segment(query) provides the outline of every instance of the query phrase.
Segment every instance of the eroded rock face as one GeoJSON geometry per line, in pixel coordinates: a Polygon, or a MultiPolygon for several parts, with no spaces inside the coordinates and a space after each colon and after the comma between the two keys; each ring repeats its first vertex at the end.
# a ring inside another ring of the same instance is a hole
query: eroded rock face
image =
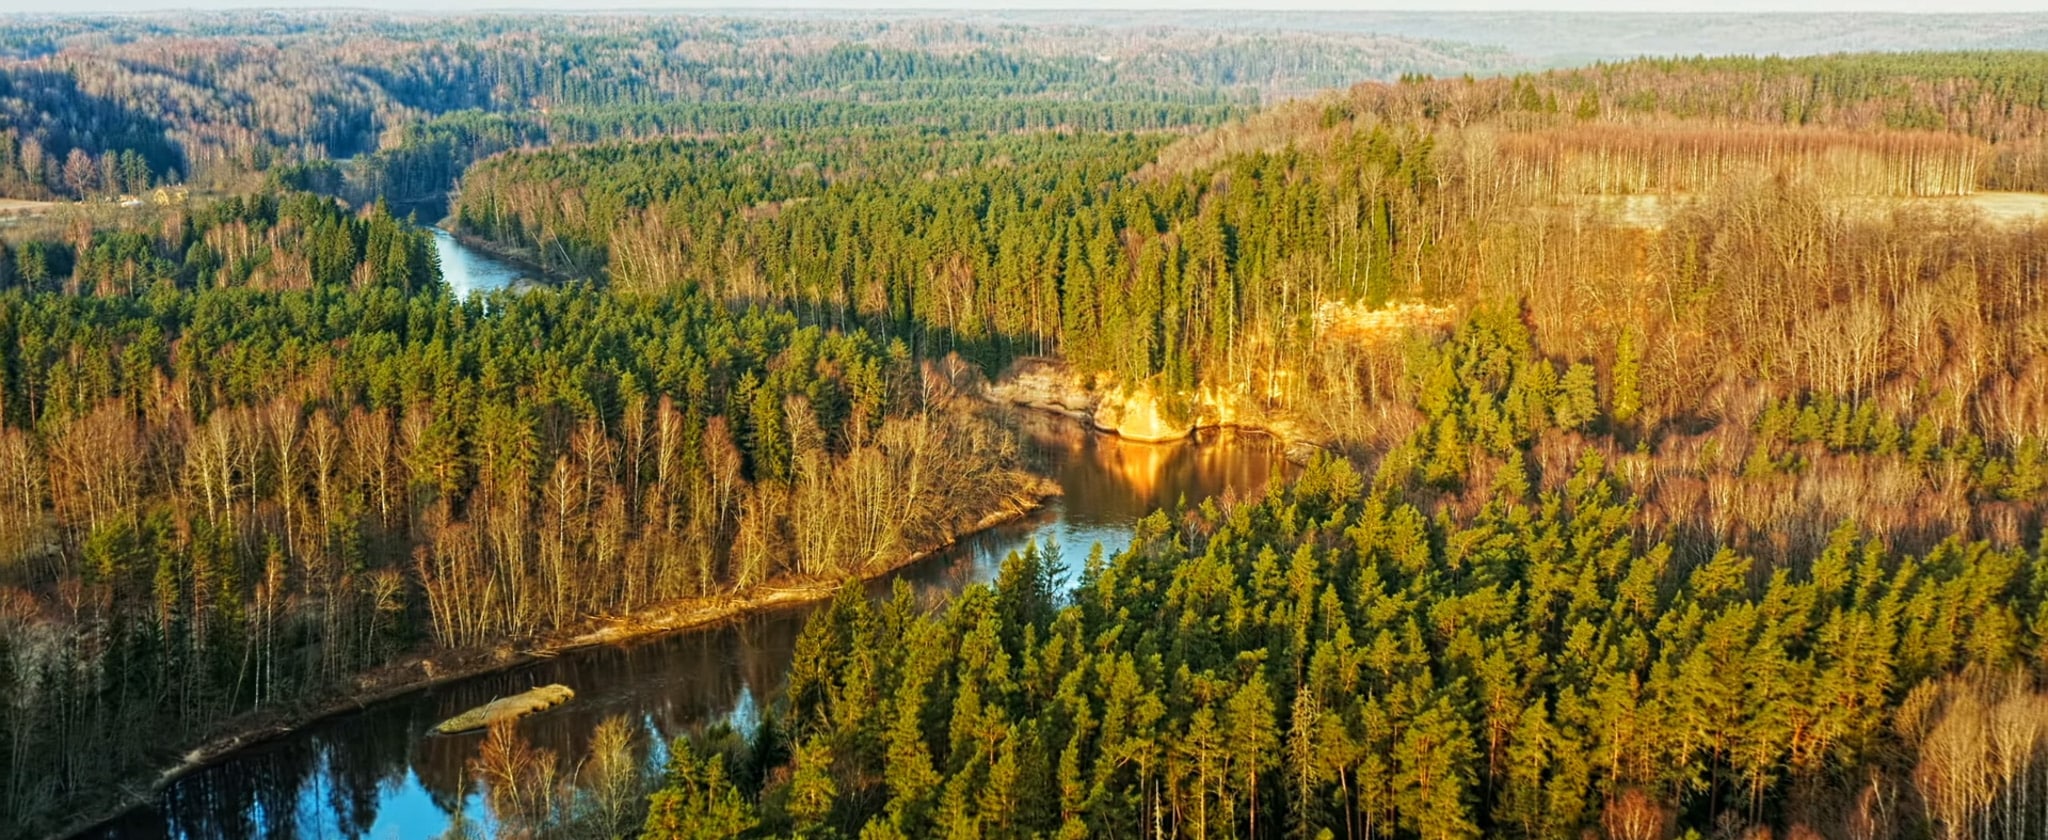
{"type": "Polygon", "coordinates": [[[1189,435],[1194,428],[1192,423],[1183,423],[1168,419],[1166,410],[1149,390],[1138,389],[1128,394],[1119,387],[1108,392],[1098,403],[1091,422],[1099,429],[1111,432],[1132,440],[1155,442],[1178,440],[1189,435]]]}
{"type": "Polygon", "coordinates": [[[1099,399],[1064,365],[1051,359],[1023,359],[1018,361],[986,388],[985,397],[996,402],[1056,412],[1092,422],[1099,399]]]}
{"type": "Polygon", "coordinates": [[[1091,424],[1097,429],[1137,441],[1162,442],[1184,439],[1200,428],[1238,427],[1262,430],[1290,445],[1314,446],[1312,439],[1290,417],[1266,409],[1261,401],[1245,389],[1206,386],[1179,399],[1169,400],[1143,386],[1131,387],[1105,383],[1102,375],[1082,377],[1055,359],[1020,359],[985,389],[984,397],[999,403],[1057,412],[1091,424]]]}

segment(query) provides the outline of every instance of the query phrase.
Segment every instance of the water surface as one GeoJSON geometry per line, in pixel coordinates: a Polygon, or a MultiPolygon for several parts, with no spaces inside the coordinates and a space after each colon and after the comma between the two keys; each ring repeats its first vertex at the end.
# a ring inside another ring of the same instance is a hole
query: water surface
{"type": "Polygon", "coordinates": [[[443,277],[458,298],[466,297],[475,292],[485,292],[511,287],[523,282],[530,282],[531,274],[518,266],[466,245],[446,230],[436,227],[430,229],[443,277]]]}
{"type": "MultiPolygon", "coordinates": [[[[577,691],[572,703],[521,721],[521,732],[537,746],[553,750],[572,767],[586,754],[590,731],[607,716],[624,715],[657,743],[723,720],[743,727],[781,692],[798,634],[813,606],[799,606],[746,617],[730,624],[624,644],[574,651],[552,659],[409,694],[248,749],[172,783],[150,806],[133,811],[98,834],[105,837],[282,838],[428,838],[440,836],[458,807],[480,826],[491,822],[482,798],[466,781],[465,763],[475,755],[482,734],[427,737],[429,726],[472,706],[537,685],[561,682],[577,691]]],[[[1222,432],[1175,444],[1142,444],[1087,432],[1067,420],[1037,414],[1016,415],[1032,465],[1061,484],[1065,495],[1031,518],[978,533],[951,548],[870,584],[874,592],[886,592],[900,577],[934,605],[972,583],[992,580],[1004,557],[1034,541],[1061,545],[1061,566],[1069,581],[1097,543],[1109,554],[1127,548],[1135,521],[1162,506],[1193,504],[1224,493],[1254,493],[1285,466],[1278,444],[1265,437],[1222,432]]]]}

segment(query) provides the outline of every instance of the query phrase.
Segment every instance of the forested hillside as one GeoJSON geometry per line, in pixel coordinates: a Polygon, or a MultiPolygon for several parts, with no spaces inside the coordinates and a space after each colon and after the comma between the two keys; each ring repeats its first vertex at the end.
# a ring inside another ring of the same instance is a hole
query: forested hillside
{"type": "MultiPolygon", "coordinates": [[[[1016,352],[1056,353],[1084,373],[1182,395],[1206,386],[1256,396],[1257,407],[1310,416],[1325,440],[1376,437],[1347,406],[1373,402],[1387,381],[1358,375],[1362,345],[1344,339],[1343,323],[1359,302],[1528,300],[1543,343],[1608,375],[1624,340],[1633,344],[1648,432],[1723,376],[1773,381],[1777,398],[1811,389],[1860,398],[1926,381],[1940,368],[1912,335],[1884,335],[1906,296],[1932,294],[1907,278],[1967,264],[1985,328],[1958,341],[2002,343],[2036,310],[2028,289],[2032,230],[1987,227],[1916,201],[1996,189],[2038,189],[2048,177],[2040,133],[2048,82],[2025,55],[1991,54],[1766,61],[1642,62],[1533,77],[1360,86],[1347,95],[1302,101],[1161,150],[1157,164],[1118,174],[1091,138],[1004,139],[1002,156],[940,164],[930,138],[913,132],[756,138],[548,151],[497,157],[469,173],[455,211],[463,228],[585,270],[603,259],[617,282],[637,286],[650,277],[698,284],[732,300],[771,297],[844,324],[849,319],[932,351],[970,351],[994,373],[1016,352]],[[1662,199],[1674,215],[1661,236],[1601,215],[1596,198],[1620,195],[1662,199]],[[1869,321],[1876,348],[1808,340],[1823,334],[1805,326],[1853,318],[1869,321]],[[712,199],[662,186],[662,161],[743,200],[712,199]],[[865,159],[931,161],[890,171],[865,171],[865,159]],[[1912,256],[1889,260],[1866,252],[1878,244],[1912,256]],[[1844,215],[1849,202],[1877,211],[1844,215]]],[[[1952,348],[1981,362],[1945,386],[1962,421],[2005,375],[1980,363],[1998,349],[1952,348]]]]}
{"type": "Polygon", "coordinates": [[[1012,464],[1013,442],[962,406],[949,380],[893,345],[856,332],[826,331],[773,311],[729,311],[689,289],[619,297],[583,285],[463,301],[443,291],[425,235],[381,211],[352,217],[326,198],[295,194],[222,201],[146,230],[101,232],[80,243],[31,241],[7,253],[9,289],[0,294],[0,472],[0,687],[8,698],[1,791],[9,833],[35,826],[236,716],[346,691],[358,673],[420,649],[481,649],[579,628],[600,617],[791,577],[836,578],[892,563],[1036,492],[1012,464]]]}
{"type": "Polygon", "coordinates": [[[1330,31],[814,17],[398,17],[325,13],[21,20],[0,35],[0,198],[84,200],[0,228],[0,835],[55,830],[178,764],[196,746],[456,667],[479,667],[656,606],[728,602],[777,584],[862,579],[1042,495],[982,386],[1025,368],[1048,373],[1092,421],[1139,406],[1171,437],[1199,424],[1262,427],[1318,451],[1292,485],[1158,512],[1124,554],[1091,554],[1071,592],[1035,550],[950,604],[867,600],[855,586],[808,624],[783,695],[754,697],[746,732],[712,729],[655,749],[626,721],[607,724],[587,762],[493,731],[469,768],[499,834],[540,837],[1122,836],[1358,838],[2022,838],[2048,826],[2048,537],[2048,61],[2025,51],[1645,60],[1487,78],[1512,59],[1494,50],[1330,31]],[[418,215],[575,282],[468,298],[450,293],[418,215]]]}
{"type": "MultiPolygon", "coordinates": [[[[1645,61],[1490,81],[1409,79],[1288,105],[1159,150],[1148,166],[1093,173],[1094,140],[1056,138],[906,179],[865,177],[851,162],[882,142],[871,135],[821,159],[851,173],[793,188],[771,142],[613,146],[501,156],[466,177],[456,219],[478,233],[603,263],[623,288],[674,281],[736,301],[777,300],[806,318],[901,337],[921,352],[964,351],[995,372],[1021,354],[1055,355],[1096,388],[1149,388],[1193,422],[1220,393],[1304,429],[1339,453],[1263,499],[1162,513],[1127,555],[1093,559],[1077,592],[1053,591],[1043,561],[1019,557],[1000,583],[933,613],[849,597],[807,629],[784,708],[757,732],[707,735],[672,751],[646,836],[1003,836],[1668,837],[1672,836],[2021,837],[2036,834],[2048,732],[2040,686],[2042,501],[2048,475],[2044,221],[1977,213],[1982,190],[2042,190],[2048,83],[2029,54],[1645,61]],[[682,187],[647,190],[664,162],[752,199],[721,207],[682,187]],[[1391,301],[1449,309],[1458,327],[1375,319],[1391,301]]],[[[573,795],[490,779],[523,824],[545,833],[585,826],[573,795]]],[[[890,134],[904,158],[920,155],[915,135],[890,134]]],[[[510,732],[493,737],[499,758],[522,749],[510,732]]]]}
{"type": "Polygon", "coordinates": [[[1506,60],[1500,51],[1358,34],[1218,33],[1155,27],[1138,34],[1068,26],[971,25],[945,20],[738,19],[616,15],[551,17],[544,35],[520,16],[404,17],[320,12],[251,16],[209,14],[12,21],[0,51],[0,197],[85,197],[136,193],[162,181],[241,190],[276,167],[354,159],[345,191],[350,198],[435,206],[467,164],[497,151],[537,144],[779,128],[913,124],[991,130],[1066,126],[1123,130],[1208,126],[1259,102],[1365,78],[1484,69],[1506,60]]]}
{"type": "MultiPolygon", "coordinates": [[[[1177,22],[1190,27],[1342,33],[1370,32],[1409,38],[1498,47],[1545,67],[1564,67],[1647,56],[1824,55],[1857,52],[1902,52],[1940,50],[2040,50],[2048,47],[2048,14],[2018,9],[1998,15],[1950,5],[1880,13],[1864,9],[1814,12],[1791,6],[1759,14],[1760,8],[1704,7],[1675,14],[1654,6],[1631,10],[1565,12],[1503,6],[1492,9],[1327,9],[1189,10],[1176,15],[1177,22]]],[[[1157,16],[1153,11],[1106,9],[1052,12],[1021,10],[986,13],[988,19],[1029,24],[1051,21],[1098,26],[1143,25],[1157,16]]]]}
{"type": "MultiPolygon", "coordinates": [[[[404,217],[440,218],[446,192],[473,161],[509,149],[670,137],[619,159],[638,192],[614,201],[594,187],[575,224],[634,224],[644,249],[669,243],[632,213],[653,198],[770,217],[850,178],[908,181],[1011,162],[1063,141],[1088,143],[1094,163],[1059,178],[1071,201],[1150,158],[1170,136],[1217,124],[1272,98],[1354,78],[1481,68],[1498,53],[1368,36],[1221,35],[1152,27],[1139,36],[1074,27],[975,26],[946,21],[595,16],[551,18],[544,32],[520,17],[417,18],[319,13],[17,20],[0,40],[0,198],[85,201],[0,222],[0,451],[9,466],[0,532],[0,694],[7,699],[0,833],[50,828],[195,746],[364,690],[431,678],[412,659],[542,643],[651,606],[730,597],[764,584],[868,575],[1041,494],[1042,482],[1016,470],[1013,440],[962,399],[972,368],[815,306],[794,312],[767,286],[740,274],[716,290],[686,288],[651,261],[643,278],[460,301],[439,283],[429,239],[404,217]],[[709,159],[678,167],[680,149],[704,149],[709,159]],[[732,158],[731,173],[693,166],[732,158]],[[759,152],[784,173],[744,161],[759,152]]],[[[596,272],[611,251],[555,236],[530,250],[543,267],[596,272]]],[[[959,346],[988,353],[988,335],[976,332],[959,346]]]]}

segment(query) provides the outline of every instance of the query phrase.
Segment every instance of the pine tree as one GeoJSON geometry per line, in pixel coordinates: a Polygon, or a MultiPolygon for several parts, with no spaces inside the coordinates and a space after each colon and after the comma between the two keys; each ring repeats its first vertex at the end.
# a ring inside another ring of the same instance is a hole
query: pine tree
{"type": "Polygon", "coordinates": [[[1616,356],[1612,373],[1612,391],[1609,414],[1615,422],[1624,426],[1635,422],[1642,409],[1643,396],[1641,390],[1641,361],[1637,338],[1633,332],[1624,331],[1617,340],[1616,356]]]}
{"type": "Polygon", "coordinates": [[[700,757],[688,738],[679,738],[672,745],[664,785],[648,799],[648,815],[640,836],[649,840],[717,840],[741,836],[759,823],[753,809],[727,779],[722,755],[700,757]]]}
{"type": "Polygon", "coordinates": [[[1597,389],[1597,381],[1592,366],[1581,363],[1574,363],[1560,380],[1557,393],[1552,405],[1552,414],[1558,426],[1568,430],[1580,429],[1597,419],[1599,403],[1597,389]]]}

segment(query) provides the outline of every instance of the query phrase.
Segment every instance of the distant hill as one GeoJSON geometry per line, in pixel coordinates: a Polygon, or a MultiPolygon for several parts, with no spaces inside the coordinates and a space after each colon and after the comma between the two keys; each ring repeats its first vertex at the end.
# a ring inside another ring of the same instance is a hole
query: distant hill
{"type": "Polygon", "coordinates": [[[1665,14],[1513,12],[1192,12],[1172,14],[1120,12],[1061,13],[1013,12],[997,16],[1022,22],[1042,19],[1097,26],[1164,25],[1232,30],[1261,29],[1339,33],[1365,33],[1497,47],[1523,57],[1526,68],[1552,67],[1639,56],[1767,54],[1808,55],[1855,51],[1902,51],[1984,49],[2048,49],[2048,14],[1665,14]]]}

